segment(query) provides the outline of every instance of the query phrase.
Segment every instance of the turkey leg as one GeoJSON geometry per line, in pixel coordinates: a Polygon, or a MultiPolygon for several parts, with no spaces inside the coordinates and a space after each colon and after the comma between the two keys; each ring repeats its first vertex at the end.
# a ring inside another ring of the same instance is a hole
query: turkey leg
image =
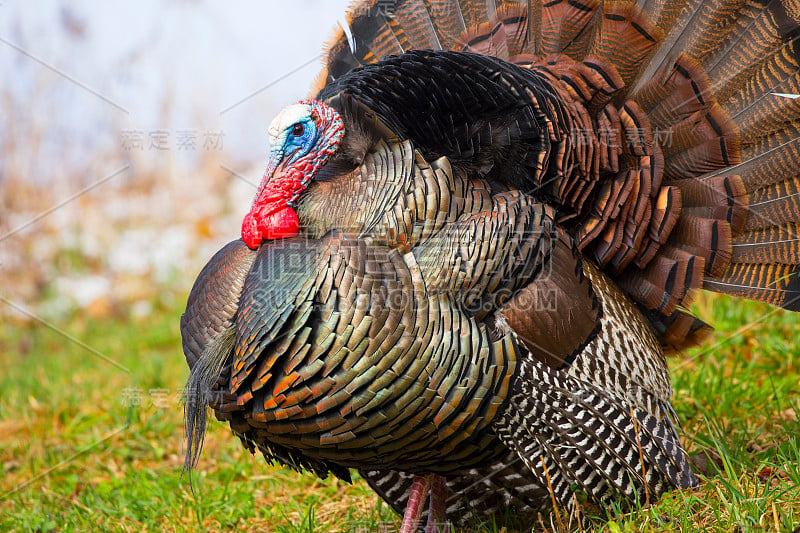
{"type": "Polygon", "coordinates": [[[449,527],[445,520],[446,509],[445,500],[445,487],[444,478],[434,474],[429,474],[424,476],[417,475],[414,479],[403,519],[400,533],[413,533],[417,529],[424,505],[424,499],[430,493],[430,502],[428,519],[425,533],[441,533],[445,531],[449,531],[449,527]]]}
{"type": "Polygon", "coordinates": [[[446,519],[446,486],[444,478],[438,475],[431,475],[432,479],[430,483],[430,501],[427,525],[424,533],[449,533],[450,529],[449,524],[446,519]]]}

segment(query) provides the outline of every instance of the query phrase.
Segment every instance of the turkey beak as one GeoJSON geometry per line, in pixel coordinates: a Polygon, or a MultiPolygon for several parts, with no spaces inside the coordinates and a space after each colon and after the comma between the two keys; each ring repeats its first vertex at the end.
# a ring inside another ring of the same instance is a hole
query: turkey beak
{"type": "Polygon", "coordinates": [[[268,185],[272,180],[281,165],[281,157],[273,155],[269,159],[267,168],[263,175],[252,204],[251,209],[255,208],[262,198],[268,185]]]}
{"type": "Polygon", "coordinates": [[[288,166],[283,157],[280,154],[270,157],[267,168],[264,173],[251,207],[251,213],[267,205],[275,206],[276,204],[286,200],[286,189],[284,176],[288,166]]]}

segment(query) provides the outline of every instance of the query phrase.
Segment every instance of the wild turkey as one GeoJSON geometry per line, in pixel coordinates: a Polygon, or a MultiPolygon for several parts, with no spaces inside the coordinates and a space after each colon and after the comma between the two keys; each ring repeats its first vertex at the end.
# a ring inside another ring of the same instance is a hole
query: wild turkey
{"type": "Polygon", "coordinates": [[[413,530],[431,490],[429,524],[447,517],[459,522],[509,506],[525,517],[555,502],[573,509],[581,493],[589,502],[640,501],[696,483],[673,426],[670,382],[663,353],[695,344],[710,328],[685,310],[693,291],[703,288],[800,310],[800,169],[800,70],[800,4],[792,0],[749,1],[669,0],[612,1],[403,0],[357,3],[332,42],[313,98],[288,107],[270,124],[270,164],[238,239],[217,252],[197,278],[181,322],[184,351],[191,370],[187,397],[188,467],[198,460],[208,404],[250,450],[292,467],[347,479],[352,467],[404,518],[404,531],[413,530]]]}

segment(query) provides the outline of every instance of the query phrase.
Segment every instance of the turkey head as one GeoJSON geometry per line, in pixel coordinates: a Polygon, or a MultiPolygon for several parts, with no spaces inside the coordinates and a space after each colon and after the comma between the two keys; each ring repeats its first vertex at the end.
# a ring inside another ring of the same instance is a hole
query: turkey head
{"type": "Polygon", "coordinates": [[[271,146],[268,166],[250,210],[244,218],[241,235],[244,242],[252,249],[256,249],[262,241],[295,236],[299,231],[299,220],[293,206],[299,196],[318,172],[339,149],[344,133],[344,126],[338,112],[330,106],[316,100],[305,100],[284,109],[271,123],[268,130],[271,146]]]}

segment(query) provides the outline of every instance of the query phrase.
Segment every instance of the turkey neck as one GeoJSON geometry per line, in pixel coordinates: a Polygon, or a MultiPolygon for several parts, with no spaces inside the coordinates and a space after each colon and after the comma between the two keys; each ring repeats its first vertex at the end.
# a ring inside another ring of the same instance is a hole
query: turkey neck
{"type": "Polygon", "coordinates": [[[349,233],[360,233],[366,225],[369,218],[368,206],[361,194],[353,194],[359,187],[360,174],[353,172],[332,181],[313,182],[298,201],[295,208],[302,228],[310,236],[319,238],[333,228],[349,233]]]}

